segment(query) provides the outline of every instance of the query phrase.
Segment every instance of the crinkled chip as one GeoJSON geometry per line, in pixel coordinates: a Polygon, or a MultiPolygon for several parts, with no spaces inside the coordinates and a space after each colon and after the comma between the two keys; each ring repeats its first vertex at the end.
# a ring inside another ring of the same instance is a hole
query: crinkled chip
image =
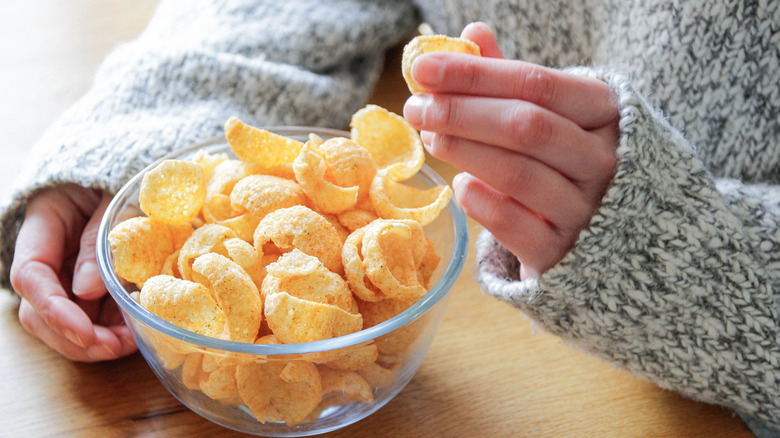
{"type": "MultiPolygon", "coordinates": [[[[414,240],[415,234],[409,225],[400,221],[381,220],[367,226],[362,242],[363,265],[367,276],[373,285],[388,297],[405,301],[415,301],[424,296],[427,291],[418,281],[414,250],[414,240]]],[[[423,235],[422,245],[424,249],[425,242],[423,235]]]]}
{"type": "Polygon", "coordinates": [[[231,117],[226,123],[224,128],[227,140],[234,153],[243,161],[249,163],[261,163],[267,167],[272,167],[280,164],[291,163],[299,153],[302,143],[293,139],[276,134],[269,131],[248,125],[235,117],[231,117]]]}
{"type": "Polygon", "coordinates": [[[243,362],[238,364],[236,372],[237,387],[243,401],[257,420],[263,423],[281,421],[291,425],[299,424],[315,409],[322,399],[322,389],[320,376],[315,365],[305,361],[283,362],[274,361],[265,363],[251,362],[243,362]]]}
{"type": "Polygon", "coordinates": [[[370,198],[377,213],[383,218],[400,219],[410,219],[415,220],[424,226],[432,222],[447,206],[452,196],[452,189],[447,185],[436,186],[428,189],[418,189],[405,184],[396,182],[378,173],[372,183],[370,190],[370,198]]]}
{"type": "Polygon", "coordinates": [[[425,158],[422,142],[418,133],[404,118],[375,105],[368,105],[351,116],[351,138],[370,153],[376,162],[379,172],[396,181],[404,180],[412,177],[422,168],[425,158]]]}
{"type": "Polygon", "coordinates": [[[341,186],[325,179],[327,169],[325,160],[306,143],[293,163],[293,167],[297,181],[316,209],[328,213],[338,213],[351,208],[357,203],[359,186],[341,186]]]}
{"type": "Polygon", "coordinates": [[[215,337],[222,331],[225,324],[225,315],[212,297],[210,291],[200,284],[163,275],[159,275],[148,279],[141,290],[141,305],[159,317],[181,328],[207,336],[215,337]]]}
{"type": "Polygon", "coordinates": [[[263,304],[257,288],[251,278],[244,269],[226,257],[215,253],[210,253],[197,257],[191,266],[193,270],[207,279],[213,291],[220,308],[223,310],[229,331],[231,341],[253,343],[259,331],[263,310],[263,304]]]}
{"type": "Polygon", "coordinates": [[[213,252],[223,252],[223,243],[225,240],[237,237],[234,231],[224,226],[216,224],[207,224],[196,230],[184,244],[180,250],[178,262],[178,269],[183,279],[192,280],[192,262],[199,256],[213,252]]]}
{"type": "Polygon", "coordinates": [[[418,84],[412,77],[411,70],[414,60],[424,53],[436,51],[442,51],[463,53],[481,56],[481,50],[477,44],[469,40],[462,38],[455,38],[444,35],[419,35],[411,40],[404,48],[402,58],[402,74],[412,94],[425,91],[427,90],[418,84]]]}
{"type": "Polygon", "coordinates": [[[114,260],[114,270],[120,277],[141,287],[147,279],[160,273],[166,259],[174,250],[170,228],[164,224],[147,217],[134,217],[121,222],[114,227],[109,233],[108,238],[114,260]]]}
{"type": "Polygon", "coordinates": [[[299,299],[285,292],[279,292],[267,296],[265,300],[265,316],[269,326],[277,338],[284,343],[297,343],[312,342],[346,335],[361,330],[363,324],[361,315],[350,313],[336,306],[299,299]]]}
{"type": "Polygon", "coordinates": [[[359,199],[366,199],[370,185],[378,169],[376,162],[367,149],[350,139],[342,137],[334,137],[322,143],[318,149],[325,160],[327,168],[325,178],[337,185],[343,187],[359,186],[359,199]]]}
{"type": "Polygon", "coordinates": [[[306,200],[303,188],[295,181],[268,175],[249,175],[237,182],[230,193],[230,203],[234,210],[251,212],[260,218],[275,210],[305,204],[306,200]]]}
{"type": "Polygon", "coordinates": [[[317,257],[330,270],[337,273],[342,273],[341,253],[342,241],[334,226],[323,216],[304,206],[295,206],[288,208],[282,208],[268,214],[259,223],[254,234],[254,245],[259,254],[265,253],[263,246],[267,243],[271,242],[282,251],[290,250],[296,248],[307,254],[317,257]]]}
{"type": "Polygon", "coordinates": [[[365,228],[361,228],[352,232],[345,241],[342,250],[342,258],[345,275],[350,288],[355,295],[362,300],[371,301],[378,301],[386,298],[382,292],[372,284],[366,275],[363,263],[362,242],[365,235],[365,228]]]}
{"type": "Polygon", "coordinates": [[[323,397],[333,393],[347,396],[345,401],[348,400],[357,401],[365,403],[373,403],[374,398],[371,386],[362,376],[353,371],[349,371],[339,370],[322,367],[319,370],[321,380],[323,397]]]}
{"type": "Polygon", "coordinates": [[[205,202],[206,194],[206,181],[203,169],[199,164],[191,161],[175,160],[165,160],[144,175],[141,185],[139,197],[141,210],[153,219],[172,225],[184,224],[191,221],[197,216],[205,202]]]}
{"type": "Polygon", "coordinates": [[[280,292],[286,292],[295,297],[314,302],[333,305],[351,313],[358,312],[357,305],[345,280],[340,276],[327,269],[317,258],[295,249],[280,257],[275,263],[269,264],[266,268],[268,273],[263,282],[261,293],[263,297],[280,292]]]}

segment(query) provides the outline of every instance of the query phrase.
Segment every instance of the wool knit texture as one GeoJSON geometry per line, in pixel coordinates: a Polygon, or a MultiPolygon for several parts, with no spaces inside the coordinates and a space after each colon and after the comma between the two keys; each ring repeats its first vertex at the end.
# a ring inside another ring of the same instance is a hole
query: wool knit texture
{"type": "Polygon", "coordinates": [[[364,105],[378,78],[385,49],[407,38],[423,19],[437,32],[456,36],[469,21],[484,21],[494,29],[504,55],[606,80],[618,96],[620,136],[616,174],[598,210],[563,260],[536,279],[519,281],[519,261],[484,230],[477,239],[478,281],[484,291],[521,309],[548,330],[576,346],[652,382],[695,399],[728,406],[740,414],[760,437],[780,432],[780,345],[778,340],[780,269],[780,16],[780,2],[723,0],[682,1],[550,0],[423,0],[357,1],[163,0],[147,29],[139,38],[116,49],[101,66],[91,90],[48,129],[36,146],[11,195],[0,207],[0,279],[7,288],[15,240],[27,200],[40,189],[66,183],[117,191],[134,173],[171,150],[221,133],[224,121],[234,115],[256,125],[301,125],[345,128],[352,113],[364,105]]]}

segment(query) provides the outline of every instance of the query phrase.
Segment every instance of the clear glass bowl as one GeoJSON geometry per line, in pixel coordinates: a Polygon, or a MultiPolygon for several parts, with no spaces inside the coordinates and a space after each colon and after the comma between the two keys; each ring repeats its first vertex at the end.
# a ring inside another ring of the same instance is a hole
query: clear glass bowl
{"type": "MultiPolygon", "coordinates": [[[[362,419],[381,408],[405,387],[415,374],[431,343],[446,307],[447,295],[460,273],[466,257],[468,242],[468,228],[465,216],[452,202],[440,216],[425,228],[426,235],[434,242],[441,261],[432,279],[434,285],[424,297],[400,314],[382,323],[349,335],[321,341],[300,344],[270,345],[239,343],[203,336],[180,328],[156,316],[144,308],[128,294],[137,288],[119,279],[113,270],[113,259],[107,237],[110,230],[123,219],[139,215],[138,198],[142,175],[160,162],[159,160],[131,179],[115,196],[102,220],[98,234],[97,256],[101,275],[113,299],[117,302],[142,354],[164,386],[182,403],[201,416],[220,425],[245,433],[267,436],[308,436],[339,429],[362,419]],[[206,395],[198,386],[198,377],[193,377],[193,367],[237,362],[265,364],[286,364],[292,361],[323,362],[373,344],[380,353],[381,368],[362,376],[371,384],[372,402],[359,401],[337,392],[323,399],[314,411],[301,424],[289,425],[283,422],[259,422],[240,398],[216,400],[206,395]]],[[[281,135],[305,141],[311,132],[325,139],[336,136],[350,137],[348,132],[320,128],[302,127],[269,127],[268,129],[281,135]]],[[[224,138],[216,138],[175,151],[162,159],[189,159],[201,148],[211,153],[225,152],[233,156],[224,138]]],[[[424,166],[420,173],[404,183],[423,188],[446,183],[430,167],[424,166]]]]}

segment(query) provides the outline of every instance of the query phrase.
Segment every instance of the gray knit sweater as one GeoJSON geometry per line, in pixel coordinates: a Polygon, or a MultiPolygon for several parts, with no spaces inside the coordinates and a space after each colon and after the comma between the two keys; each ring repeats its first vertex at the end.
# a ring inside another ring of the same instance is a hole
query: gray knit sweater
{"type": "Polygon", "coordinates": [[[0,219],[0,274],[6,287],[15,238],[26,200],[39,188],[68,182],[115,191],[135,172],[172,149],[220,133],[223,122],[233,114],[255,124],[285,124],[345,127],[351,114],[365,103],[381,69],[383,50],[409,35],[422,18],[438,32],[456,36],[467,22],[484,20],[496,31],[504,55],[558,67],[583,66],[570,71],[603,79],[617,91],[621,116],[617,173],[600,207],[565,259],[536,279],[518,281],[518,261],[485,231],[478,238],[479,283],[485,291],[522,309],[552,333],[643,378],[696,399],[728,406],[744,417],[758,435],[769,436],[780,429],[780,345],[778,341],[780,261],[780,2],[721,0],[682,1],[542,0],[426,0],[412,1],[305,0],[267,1],[249,0],[202,1],[164,0],[142,37],[115,50],[100,69],[92,89],[48,130],[37,146],[10,199],[3,201],[0,219]]]}

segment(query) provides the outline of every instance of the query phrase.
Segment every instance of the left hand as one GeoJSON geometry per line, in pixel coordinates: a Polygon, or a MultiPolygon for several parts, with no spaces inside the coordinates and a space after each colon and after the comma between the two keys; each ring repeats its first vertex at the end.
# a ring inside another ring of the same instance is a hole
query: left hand
{"type": "Polygon", "coordinates": [[[403,109],[406,118],[420,133],[429,153],[465,171],[454,178],[453,185],[456,200],[466,213],[492,232],[496,239],[517,256],[522,265],[521,278],[535,277],[559,262],[573,245],[579,233],[589,222],[615,172],[619,114],[615,95],[606,83],[596,79],[579,76],[522,61],[504,59],[490,30],[483,23],[473,23],[464,29],[462,36],[480,45],[483,57],[447,52],[432,52],[420,56],[412,65],[412,75],[416,81],[431,92],[411,96],[403,109]]]}

